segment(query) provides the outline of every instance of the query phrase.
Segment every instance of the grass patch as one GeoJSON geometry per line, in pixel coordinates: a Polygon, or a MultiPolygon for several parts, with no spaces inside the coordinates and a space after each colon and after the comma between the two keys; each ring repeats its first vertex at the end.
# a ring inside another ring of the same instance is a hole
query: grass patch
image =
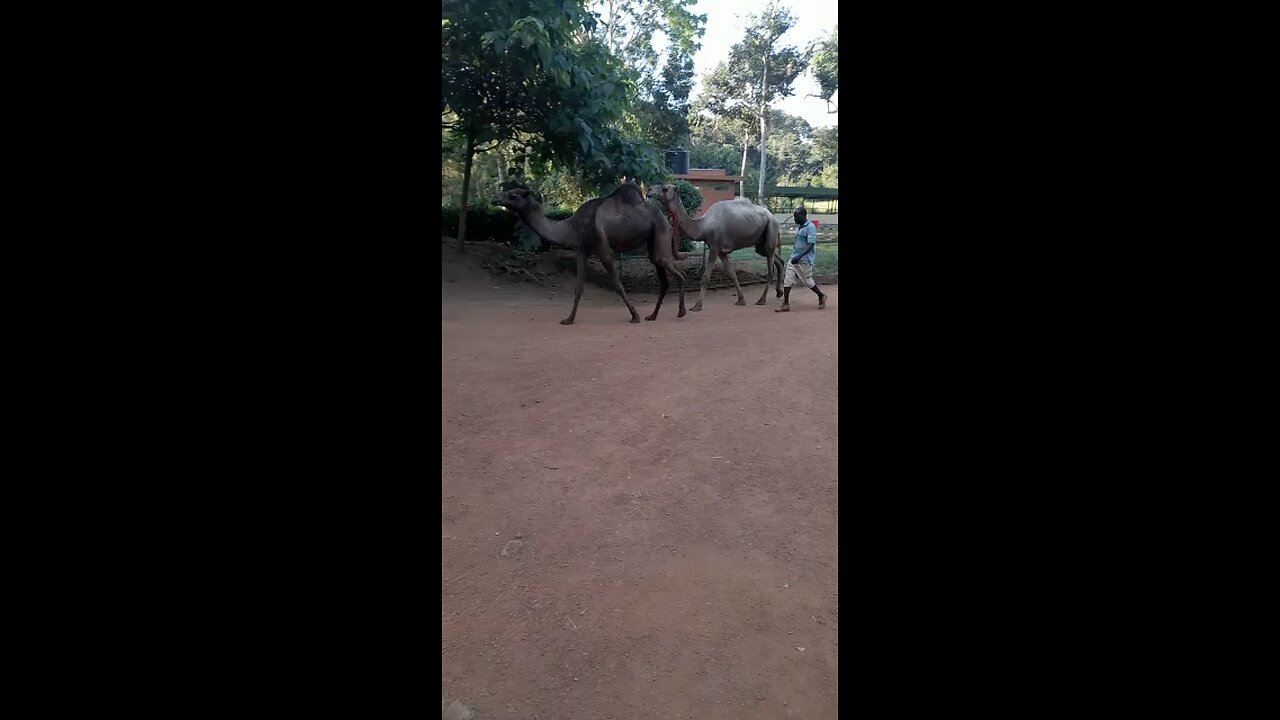
{"type": "MultiPolygon", "coordinates": [[[[838,272],[838,265],[839,247],[838,243],[818,243],[815,250],[816,258],[815,270],[816,274],[826,274],[838,272]]],[[[732,261],[737,268],[764,275],[767,269],[764,259],[756,253],[753,248],[745,248],[730,254],[732,261]]],[[[788,244],[779,250],[784,262],[788,259],[793,251],[792,245],[788,244]]],[[[700,251],[696,257],[701,257],[700,251]]]]}

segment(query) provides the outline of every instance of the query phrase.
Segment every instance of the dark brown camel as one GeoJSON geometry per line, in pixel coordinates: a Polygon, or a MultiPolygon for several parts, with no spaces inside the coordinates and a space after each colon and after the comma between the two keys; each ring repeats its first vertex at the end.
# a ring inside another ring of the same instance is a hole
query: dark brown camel
{"type": "Polygon", "coordinates": [[[733,281],[738,297],[736,305],[745,305],[745,300],[729,255],[736,250],[753,246],[757,253],[765,258],[767,267],[765,289],[756,305],[765,305],[770,280],[776,278],[777,297],[782,297],[782,276],[785,272],[785,266],[779,254],[780,237],[777,219],[764,208],[742,198],[717,202],[711,206],[703,217],[695,219],[687,215],[675,186],[670,184],[651,187],[647,196],[657,199],[664,204],[676,219],[677,225],[686,235],[707,245],[708,260],[704,266],[699,299],[689,311],[700,311],[714,264],[718,257],[724,265],[727,274],[733,281]]]}
{"type": "Polygon", "coordinates": [[[639,188],[625,183],[609,195],[586,202],[568,219],[558,222],[547,219],[537,198],[526,188],[514,188],[494,195],[493,203],[510,209],[548,245],[575,249],[577,257],[577,276],[572,313],[560,323],[566,325],[574,323],[585,280],[587,257],[593,254],[599,259],[632,316],[631,322],[639,322],[638,312],[627,296],[613,262],[614,254],[646,247],[650,261],[656,269],[660,287],[654,310],[645,320],[655,321],[669,285],[667,272],[674,274],[679,288],[679,318],[686,315],[684,296],[684,275],[672,261],[673,249],[672,231],[663,211],[647,201],[639,188]]]}

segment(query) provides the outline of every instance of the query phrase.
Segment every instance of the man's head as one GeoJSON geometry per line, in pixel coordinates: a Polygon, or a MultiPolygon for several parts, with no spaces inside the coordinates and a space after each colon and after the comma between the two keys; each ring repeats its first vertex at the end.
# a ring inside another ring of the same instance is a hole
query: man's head
{"type": "Polygon", "coordinates": [[[807,212],[805,208],[801,207],[794,210],[793,217],[796,225],[800,226],[805,224],[807,217],[807,212]]]}

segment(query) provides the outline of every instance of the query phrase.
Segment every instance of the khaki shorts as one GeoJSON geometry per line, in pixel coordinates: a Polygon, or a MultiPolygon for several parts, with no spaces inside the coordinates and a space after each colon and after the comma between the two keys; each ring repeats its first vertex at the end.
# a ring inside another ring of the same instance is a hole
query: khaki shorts
{"type": "Polygon", "coordinates": [[[813,271],[813,266],[808,263],[803,263],[795,264],[788,262],[784,282],[784,287],[790,288],[796,284],[797,279],[807,287],[811,288],[815,287],[815,283],[812,277],[813,271]]]}

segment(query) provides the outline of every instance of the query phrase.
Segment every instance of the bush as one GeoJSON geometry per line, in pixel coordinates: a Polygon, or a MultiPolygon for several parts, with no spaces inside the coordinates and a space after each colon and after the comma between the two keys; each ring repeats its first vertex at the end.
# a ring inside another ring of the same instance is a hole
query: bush
{"type": "MultiPolygon", "coordinates": [[[[689,181],[682,179],[678,179],[674,183],[681,198],[681,202],[686,212],[691,215],[695,213],[702,204],[704,198],[696,187],[689,181]]],[[[693,250],[692,241],[682,232],[679,247],[680,252],[689,252],[693,250]]]]}
{"type": "MultiPolygon", "coordinates": [[[[469,204],[467,226],[467,241],[485,241],[509,244],[517,222],[515,215],[506,209],[486,203],[474,202],[469,204]]],[[[457,238],[460,207],[454,204],[443,204],[441,211],[442,236],[457,238]]]]}
{"type": "MultiPolygon", "coordinates": [[[[490,204],[476,202],[469,205],[468,216],[467,241],[492,242],[509,246],[522,246],[528,249],[541,249],[541,243],[534,233],[518,219],[516,215],[507,209],[490,204]]],[[[457,238],[459,206],[444,204],[441,211],[442,236],[457,238]]],[[[553,220],[561,220],[571,216],[574,211],[555,208],[546,209],[546,216],[553,220]]]]}
{"type": "Polygon", "coordinates": [[[686,212],[691,215],[695,213],[702,204],[704,199],[697,187],[687,180],[679,179],[673,183],[676,187],[681,199],[682,204],[686,212]]]}
{"type": "MultiPolygon", "coordinates": [[[[522,247],[527,250],[544,251],[541,239],[524,223],[516,219],[511,244],[522,247]]],[[[559,208],[544,209],[545,216],[551,221],[560,221],[571,217],[575,211],[559,208]]],[[[514,214],[508,213],[514,218],[514,214]]]]}

